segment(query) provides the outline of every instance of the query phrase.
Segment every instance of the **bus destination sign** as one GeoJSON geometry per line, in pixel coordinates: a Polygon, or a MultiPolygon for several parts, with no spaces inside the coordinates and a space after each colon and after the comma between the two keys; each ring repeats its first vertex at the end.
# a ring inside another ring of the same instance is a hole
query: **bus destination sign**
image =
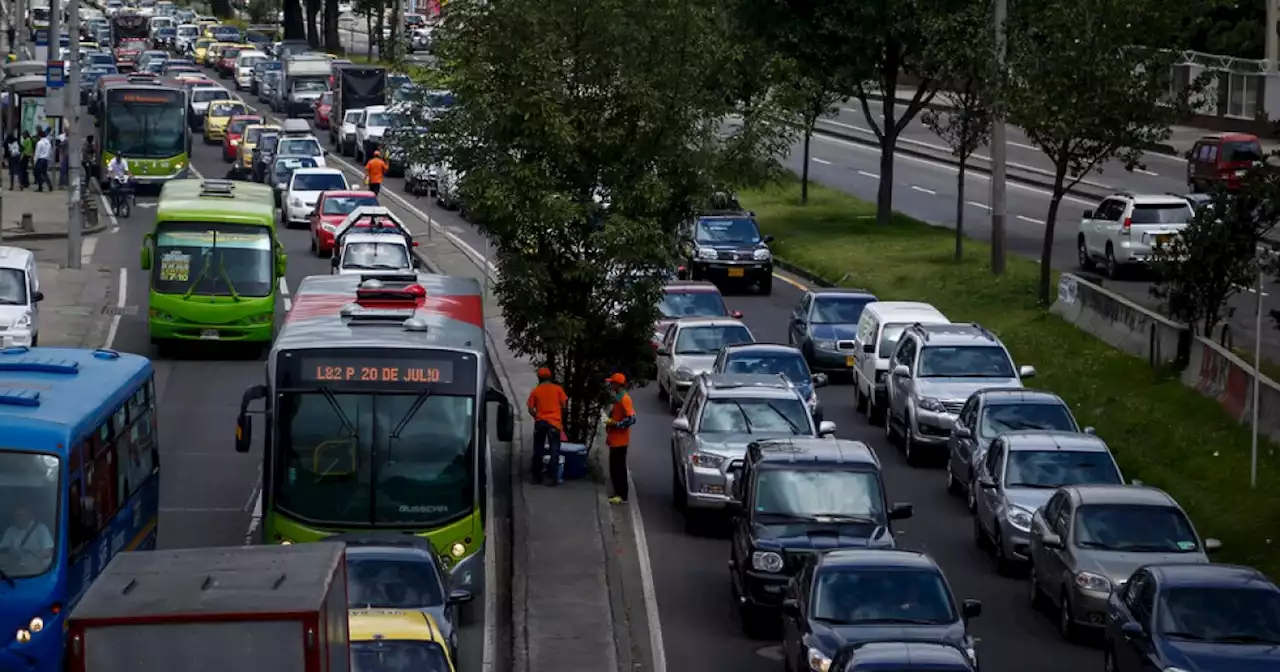
{"type": "Polygon", "coordinates": [[[449,385],[454,381],[454,362],[447,360],[398,363],[381,359],[357,359],[341,357],[327,358],[308,358],[301,363],[300,379],[310,383],[354,383],[396,385],[425,385],[432,384],[449,385]]]}

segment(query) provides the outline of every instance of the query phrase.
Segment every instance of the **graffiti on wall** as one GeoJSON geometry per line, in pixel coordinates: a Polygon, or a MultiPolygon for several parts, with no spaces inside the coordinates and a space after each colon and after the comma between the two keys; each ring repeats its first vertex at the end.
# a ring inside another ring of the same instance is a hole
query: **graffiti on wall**
{"type": "Polygon", "coordinates": [[[1217,400],[1231,416],[1240,420],[1249,409],[1251,378],[1244,370],[1234,365],[1228,357],[1202,340],[1198,344],[1201,349],[1201,365],[1196,387],[1198,391],[1217,400]]]}

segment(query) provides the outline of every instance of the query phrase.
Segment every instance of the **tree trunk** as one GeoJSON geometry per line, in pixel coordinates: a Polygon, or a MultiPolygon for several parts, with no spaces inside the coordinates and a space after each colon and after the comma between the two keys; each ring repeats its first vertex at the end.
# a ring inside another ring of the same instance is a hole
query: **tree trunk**
{"type": "Polygon", "coordinates": [[[398,62],[401,52],[401,36],[404,25],[404,21],[403,0],[393,0],[389,40],[387,45],[387,52],[384,59],[390,62],[398,62]]]}
{"type": "Polygon", "coordinates": [[[216,17],[220,19],[230,18],[234,16],[234,11],[229,0],[210,0],[209,6],[212,14],[216,17]]]}
{"type": "Polygon", "coordinates": [[[339,21],[338,0],[324,0],[324,18],[323,41],[327,49],[336,53],[344,53],[339,32],[339,21]]]}
{"type": "Polygon", "coordinates": [[[377,3],[376,8],[377,15],[376,17],[374,30],[376,31],[376,37],[372,32],[370,36],[371,54],[376,40],[376,52],[380,61],[385,53],[385,47],[383,39],[385,26],[385,6],[381,3],[377,3]]]}
{"type": "Polygon", "coordinates": [[[957,180],[956,218],[955,233],[955,261],[960,262],[963,258],[965,196],[967,157],[962,155],[960,159],[957,180]]]}
{"type": "Polygon", "coordinates": [[[284,16],[283,28],[284,30],[283,39],[288,40],[300,40],[306,38],[306,33],[303,22],[303,18],[301,4],[301,0],[283,0],[282,9],[284,16]]]}
{"type": "Polygon", "coordinates": [[[1045,232],[1042,244],[1040,264],[1039,293],[1039,300],[1041,305],[1048,306],[1051,302],[1051,292],[1052,256],[1057,214],[1064,194],[1062,170],[1056,179],[1045,223],[1045,232]]]}
{"type": "MultiPolygon", "coordinates": [[[[896,150],[897,134],[892,124],[886,123],[883,128],[883,136],[881,140],[880,173],[877,195],[877,224],[886,225],[891,223],[893,203],[894,169],[894,154],[896,150]]],[[[886,122],[889,115],[886,111],[886,122]]]]}
{"type": "Polygon", "coordinates": [[[319,48],[320,44],[320,37],[317,27],[317,19],[322,7],[322,0],[304,0],[304,6],[306,14],[305,20],[306,36],[309,46],[313,49],[319,48]]]}
{"type": "Polygon", "coordinates": [[[374,31],[373,14],[371,10],[370,13],[366,14],[367,45],[367,52],[366,56],[371,61],[373,57],[374,41],[374,31]]]}
{"type": "Polygon", "coordinates": [[[809,182],[811,141],[813,132],[814,123],[806,118],[805,125],[803,143],[803,162],[801,176],[802,180],[801,189],[801,204],[805,206],[808,202],[808,190],[809,182]]]}

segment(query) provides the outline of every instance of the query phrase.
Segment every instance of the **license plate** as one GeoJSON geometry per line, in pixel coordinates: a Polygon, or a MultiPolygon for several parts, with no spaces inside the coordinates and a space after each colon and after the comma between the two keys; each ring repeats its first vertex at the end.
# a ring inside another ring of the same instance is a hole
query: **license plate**
{"type": "Polygon", "coordinates": [[[727,271],[728,277],[743,277],[745,273],[744,269],[731,267],[727,271]]]}
{"type": "Polygon", "coordinates": [[[1167,244],[1173,236],[1166,234],[1161,234],[1159,235],[1153,235],[1153,242],[1157,244],[1167,244]]]}
{"type": "Polygon", "coordinates": [[[208,330],[202,330],[200,337],[201,340],[219,340],[220,338],[218,331],[210,329],[208,330]]]}
{"type": "Polygon", "coordinates": [[[851,368],[856,365],[856,356],[846,356],[846,365],[851,368]]]}

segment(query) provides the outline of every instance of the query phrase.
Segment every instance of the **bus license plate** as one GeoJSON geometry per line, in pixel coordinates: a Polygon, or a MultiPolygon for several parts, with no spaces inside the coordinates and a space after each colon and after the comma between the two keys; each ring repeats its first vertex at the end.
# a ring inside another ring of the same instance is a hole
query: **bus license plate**
{"type": "Polygon", "coordinates": [[[217,330],[208,329],[210,330],[202,330],[200,337],[200,340],[219,340],[220,336],[217,330]]]}
{"type": "Polygon", "coordinates": [[[734,268],[732,267],[727,270],[728,277],[744,277],[744,268],[734,268]]]}

